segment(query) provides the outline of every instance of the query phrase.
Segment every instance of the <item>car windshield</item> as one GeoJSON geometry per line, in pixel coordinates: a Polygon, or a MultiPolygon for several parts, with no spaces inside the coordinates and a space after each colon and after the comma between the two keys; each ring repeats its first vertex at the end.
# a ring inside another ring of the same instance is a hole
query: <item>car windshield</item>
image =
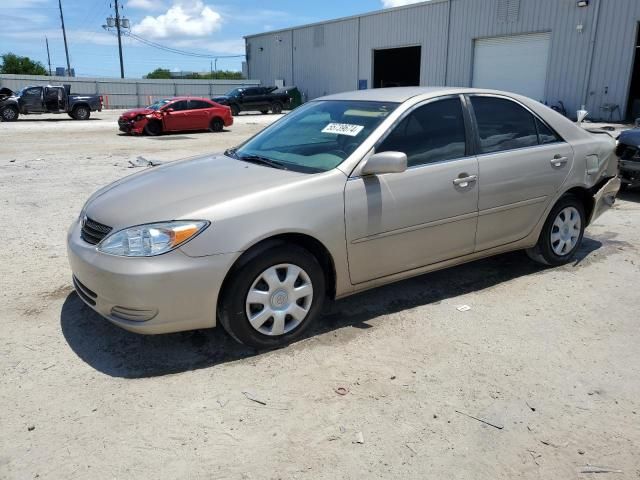
{"type": "Polygon", "coordinates": [[[145,108],[147,108],[153,110],[158,110],[167,104],[172,100],[170,99],[163,99],[161,100],[160,100],[145,108]]]}
{"type": "Polygon", "coordinates": [[[261,132],[238,148],[229,152],[231,156],[242,160],[253,161],[259,160],[264,164],[304,172],[324,172],[336,167],[355,151],[380,123],[397,107],[397,103],[358,101],[315,101],[306,104],[287,115],[281,120],[261,132]]]}
{"type": "Polygon", "coordinates": [[[234,88],[226,93],[225,95],[228,96],[236,96],[243,92],[244,89],[240,88],[234,88]]]}

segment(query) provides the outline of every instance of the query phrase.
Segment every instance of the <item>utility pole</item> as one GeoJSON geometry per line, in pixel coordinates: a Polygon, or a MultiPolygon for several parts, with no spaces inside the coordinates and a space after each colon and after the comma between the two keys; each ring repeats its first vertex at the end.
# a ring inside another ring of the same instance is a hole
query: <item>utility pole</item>
{"type": "Polygon", "coordinates": [[[49,49],[48,38],[45,36],[46,45],[47,53],[48,64],[49,76],[53,75],[52,74],[51,66],[50,53],[49,49]]]}
{"type": "Polygon", "coordinates": [[[61,22],[63,34],[66,58],[67,68],[67,75],[70,76],[71,74],[71,69],[70,65],[68,47],[67,43],[66,32],[64,22],[63,12],[62,9],[61,0],[59,0],[59,6],[61,22]]]}
{"type": "Polygon", "coordinates": [[[115,20],[117,32],[118,40],[119,56],[120,64],[121,78],[125,79],[124,78],[124,73],[123,58],[121,38],[121,26],[120,15],[119,11],[118,0],[115,0],[115,20]]]}

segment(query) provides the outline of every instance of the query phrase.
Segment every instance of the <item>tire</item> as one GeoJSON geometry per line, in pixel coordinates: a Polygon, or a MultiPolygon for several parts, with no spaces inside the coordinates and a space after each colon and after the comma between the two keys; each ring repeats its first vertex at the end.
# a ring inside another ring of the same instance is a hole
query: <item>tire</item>
{"type": "Polygon", "coordinates": [[[223,121],[219,118],[215,118],[211,120],[209,128],[209,131],[214,132],[220,132],[224,129],[224,125],[223,121]]]}
{"type": "Polygon", "coordinates": [[[586,223],[586,217],[583,202],[574,195],[569,194],[561,197],[551,211],[544,225],[536,246],[526,251],[530,258],[540,264],[555,266],[563,265],[571,261],[574,257],[582,242],[586,223]]]}
{"type": "Polygon", "coordinates": [[[299,339],[320,316],[325,296],[325,276],[322,268],[315,257],[305,249],[295,245],[274,244],[254,253],[249,253],[239,266],[232,271],[222,293],[218,316],[222,325],[231,336],[241,343],[259,349],[277,348],[299,339]],[[251,302],[250,293],[257,302],[251,302]],[[249,319],[251,315],[253,319],[253,324],[249,319]]]}
{"type": "Polygon", "coordinates": [[[6,107],[0,111],[0,115],[2,119],[2,121],[9,122],[16,121],[19,117],[19,113],[18,109],[14,106],[8,106],[6,107]]]}
{"type": "Polygon", "coordinates": [[[271,110],[273,114],[278,114],[282,113],[282,104],[278,102],[274,102],[271,106],[271,110]]]}
{"type": "Polygon", "coordinates": [[[263,113],[263,115],[268,113],[270,111],[268,110],[262,110],[260,111],[262,115],[263,113]]]}
{"type": "Polygon", "coordinates": [[[153,121],[148,121],[144,128],[144,133],[150,136],[157,136],[162,134],[163,130],[161,122],[157,120],[151,120],[153,121]]]}
{"type": "Polygon", "coordinates": [[[91,113],[90,109],[86,106],[82,105],[81,105],[74,107],[74,108],[72,112],[72,117],[77,120],[88,120],[90,117],[91,113]]]}
{"type": "Polygon", "coordinates": [[[240,112],[240,108],[236,105],[234,104],[230,106],[231,112],[233,117],[234,116],[238,116],[240,112]]]}

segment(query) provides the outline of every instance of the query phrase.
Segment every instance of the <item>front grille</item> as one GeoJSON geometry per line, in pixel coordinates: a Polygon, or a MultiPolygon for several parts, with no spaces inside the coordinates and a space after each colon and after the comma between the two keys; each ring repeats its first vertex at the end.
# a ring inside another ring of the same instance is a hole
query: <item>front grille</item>
{"type": "Polygon", "coordinates": [[[97,222],[87,217],[86,216],[83,220],[81,231],[81,238],[88,243],[94,245],[98,244],[107,234],[111,232],[112,227],[107,226],[97,222]]]}
{"type": "Polygon", "coordinates": [[[617,146],[616,152],[617,156],[622,160],[640,161],[640,150],[639,148],[621,143],[617,146]]]}

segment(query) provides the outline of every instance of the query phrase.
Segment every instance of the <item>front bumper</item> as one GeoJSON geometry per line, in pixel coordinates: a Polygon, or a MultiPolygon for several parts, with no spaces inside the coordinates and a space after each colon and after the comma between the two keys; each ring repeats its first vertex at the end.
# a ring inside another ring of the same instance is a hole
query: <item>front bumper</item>
{"type": "Polygon", "coordinates": [[[195,257],[189,257],[178,249],[163,255],[144,258],[132,258],[112,256],[98,252],[95,246],[87,243],[81,239],[79,222],[75,221],[68,232],[67,243],[67,253],[73,276],[74,286],[80,298],[95,311],[116,325],[134,332],[148,334],[157,334],[212,327],[216,326],[216,313],[217,299],[223,280],[240,253],[195,257]]]}
{"type": "Polygon", "coordinates": [[[640,185],[640,160],[619,160],[619,169],[622,182],[633,186],[640,185]]]}
{"type": "Polygon", "coordinates": [[[134,134],[142,134],[145,126],[147,122],[146,118],[136,121],[135,119],[126,119],[120,118],[118,121],[119,130],[125,133],[134,134]]]}

